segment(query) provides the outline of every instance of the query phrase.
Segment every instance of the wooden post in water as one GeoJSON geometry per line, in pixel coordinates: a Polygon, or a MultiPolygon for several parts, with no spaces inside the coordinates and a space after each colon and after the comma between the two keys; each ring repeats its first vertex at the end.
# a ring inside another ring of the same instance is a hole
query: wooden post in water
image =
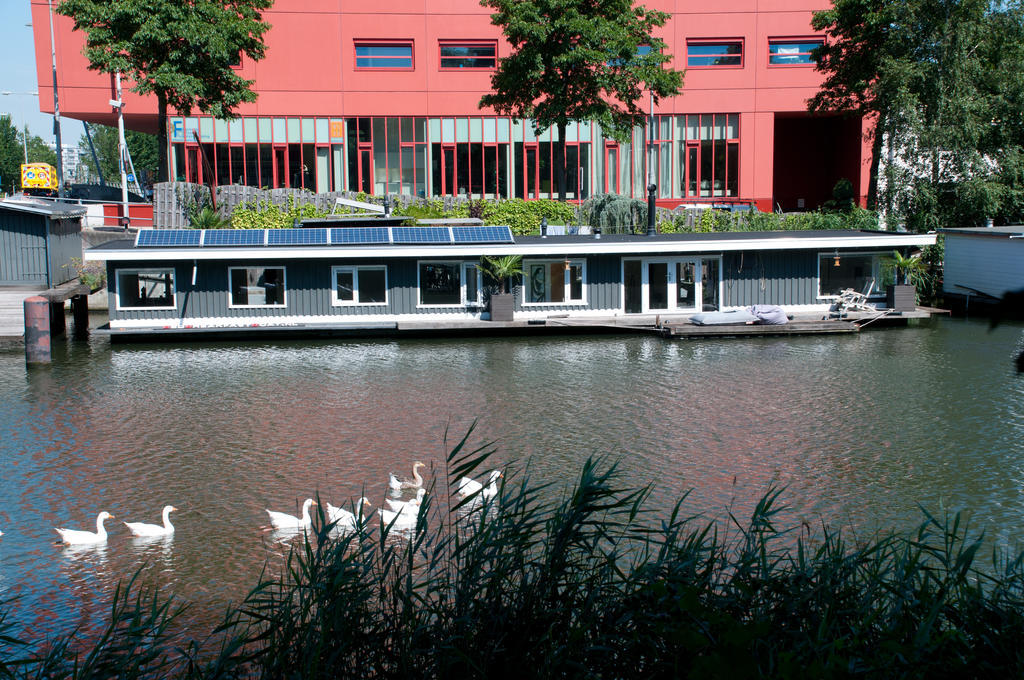
{"type": "Polygon", "coordinates": [[[26,363],[31,364],[51,363],[50,301],[41,296],[31,296],[24,300],[25,340],[26,363]]]}
{"type": "Polygon", "coordinates": [[[74,337],[77,339],[87,339],[89,334],[88,297],[85,295],[76,295],[71,298],[71,304],[74,327],[74,337]]]}

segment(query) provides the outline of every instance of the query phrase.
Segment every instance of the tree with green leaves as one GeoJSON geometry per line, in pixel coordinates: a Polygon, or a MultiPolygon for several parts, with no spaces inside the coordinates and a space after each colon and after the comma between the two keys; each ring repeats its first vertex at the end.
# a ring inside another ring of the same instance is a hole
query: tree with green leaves
{"type": "Polygon", "coordinates": [[[15,191],[20,184],[20,166],[24,161],[24,154],[18,130],[13,123],[10,114],[0,115],[0,185],[4,191],[15,191]]]}
{"type": "Polygon", "coordinates": [[[33,163],[37,162],[46,163],[56,168],[57,160],[56,150],[48,145],[42,138],[37,135],[28,135],[26,140],[24,131],[19,131],[20,142],[23,146],[23,151],[27,152],[28,163],[33,163]]]}
{"type": "Polygon", "coordinates": [[[500,27],[513,52],[500,60],[491,81],[492,91],[481,98],[480,107],[492,107],[497,113],[531,120],[537,133],[554,126],[558,131],[555,165],[557,171],[559,199],[565,201],[566,182],[565,163],[566,129],[570,122],[597,121],[608,135],[624,141],[634,128],[645,123],[646,112],[640,106],[641,97],[649,90],[655,101],[678,94],[682,86],[682,73],[666,67],[671,58],[665,51],[666,43],[652,32],[665,24],[668,14],[636,5],[630,0],[481,0],[481,5],[497,10],[490,16],[493,24],[500,27]]]}
{"type": "Polygon", "coordinates": [[[926,231],[950,224],[968,227],[1004,210],[1009,194],[1024,198],[1021,122],[1024,23],[1019,1],[996,4],[983,0],[836,0],[831,8],[815,13],[812,26],[828,36],[818,53],[818,69],[826,76],[822,88],[809,103],[811,111],[854,111],[871,117],[874,122],[873,161],[869,201],[891,217],[915,230],[926,231]]]}
{"type": "Polygon", "coordinates": [[[270,26],[262,20],[261,12],[272,5],[273,0],[63,0],[56,11],[74,20],[74,28],[87,34],[85,53],[91,69],[110,74],[118,72],[132,81],[135,93],[156,95],[158,111],[158,180],[167,180],[167,126],[168,106],[187,116],[195,108],[218,118],[232,118],[240,103],[256,101],[251,82],[242,78],[234,67],[241,57],[259,61],[265,54],[263,36],[270,26]]]}
{"type": "MultiPolygon", "coordinates": [[[[91,173],[97,174],[101,171],[106,181],[116,184],[120,182],[119,153],[119,137],[117,128],[99,125],[90,126],[93,147],[99,160],[99,170],[93,159],[88,138],[83,134],[79,142],[79,147],[83,155],[83,159],[91,173]]],[[[141,184],[143,177],[155,178],[158,173],[159,161],[158,143],[154,135],[126,129],[125,136],[133,166],[141,184]]]]}

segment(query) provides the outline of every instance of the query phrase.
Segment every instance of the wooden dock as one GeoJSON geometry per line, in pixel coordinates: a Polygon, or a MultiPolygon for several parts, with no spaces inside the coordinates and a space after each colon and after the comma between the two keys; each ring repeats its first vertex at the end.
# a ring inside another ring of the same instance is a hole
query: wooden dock
{"type": "Polygon", "coordinates": [[[748,324],[699,325],[687,322],[679,323],[668,323],[663,325],[666,337],[683,338],[693,338],[747,336],[772,336],[822,334],[855,333],[861,329],[854,321],[834,319],[836,320],[795,320],[783,325],[748,324]]]}
{"type": "Polygon", "coordinates": [[[25,330],[24,300],[32,296],[40,296],[46,298],[52,303],[63,303],[75,296],[82,295],[88,296],[90,291],[88,287],[75,280],[50,289],[18,288],[8,288],[0,289],[0,341],[19,341],[24,338],[25,330]]]}

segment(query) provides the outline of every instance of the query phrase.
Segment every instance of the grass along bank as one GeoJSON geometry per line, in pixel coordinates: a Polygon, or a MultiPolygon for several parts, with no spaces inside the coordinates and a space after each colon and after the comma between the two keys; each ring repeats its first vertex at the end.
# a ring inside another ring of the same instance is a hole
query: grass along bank
{"type": "Polygon", "coordinates": [[[725,529],[684,514],[682,499],[668,515],[648,509],[648,490],[624,487],[614,462],[588,460],[573,485],[563,490],[535,483],[527,470],[506,473],[499,494],[491,501],[448,495],[462,476],[486,476],[494,448],[468,446],[471,430],[449,453],[445,478],[427,494],[414,527],[404,532],[370,521],[341,536],[320,515],[306,539],[294,549],[282,574],[267,574],[211,635],[183,645],[170,634],[178,607],[133,579],[115,594],[109,625],[100,638],[76,654],[73,635],[32,648],[8,637],[0,638],[0,677],[248,678],[649,677],[727,678],[860,677],[870,678],[1019,677],[1024,669],[1024,574],[1022,556],[980,555],[981,541],[957,517],[924,516],[918,529],[910,535],[889,534],[851,544],[838,529],[777,526],[780,490],[768,491],[749,518],[733,517],[725,529]]]}

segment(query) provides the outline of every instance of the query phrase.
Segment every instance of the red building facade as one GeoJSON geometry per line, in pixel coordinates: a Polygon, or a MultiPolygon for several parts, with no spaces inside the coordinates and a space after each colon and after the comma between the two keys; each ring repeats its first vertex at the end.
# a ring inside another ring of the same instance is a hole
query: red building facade
{"type": "MultiPolygon", "coordinates": [[[[558,196],[553,162],[556,130],[535,134],[531,124],[477,107],[498,61],[510,48],[477,0],[393,0],[371,8],[352,0],[277,0],[264,17],[273,26],[266,36],[267,57],[259,62],[240,61],[239,74],[255,82],[258,101],[241,107],[237,120],[223,121],[200,115],[171,115],[169,126],[171,173],[175,179],[268,187],[305,187],[315,191],[352,190],[375,194],[542,198],[558,196]]],[[[654,0],[644,3],[671,15],[661,31],[676,69],[686,70],[682,94],[656,104],[649,124],[624,144],[607,137],[596,123],[573,124],[567,131],[568,197],[574,201],[602,191],[644,197],[647,181],[657,184],[660,204],[755,201],[761,209],[810,210],[829,198],[836,180],[848,178],[863,203],[870,163],[870,140],[860,117],[809,116],[805,104],[821,84],[809,52],[825,38],[810,29],[812,12],[825,6],[820,0],[722,0],[713,7],[682,0],[654,0]]],[[[55,17],[59,101],[63,117],[113,125],[112,78],[88,70],[82,51],[85,36],[72,32],[70,19],[55,17]]],[[[53,101],[47,7],[45,0],[32,0],[40,102],[53,101]]],[[[156,99],[126,94],[126,127],[153,132],[156,125],[156,99]]]]}

